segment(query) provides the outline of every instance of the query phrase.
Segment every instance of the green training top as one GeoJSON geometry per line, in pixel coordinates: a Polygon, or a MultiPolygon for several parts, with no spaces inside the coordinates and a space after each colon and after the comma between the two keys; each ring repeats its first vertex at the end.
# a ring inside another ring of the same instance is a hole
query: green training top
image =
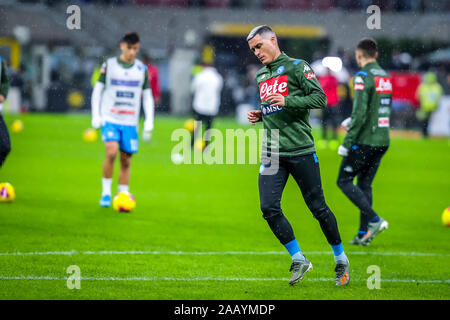
{"type": "Polygon", "coordinates": [[[5,100],[6,99],[9,89],[9,81],[6,72],[6,65],[5,61],[1,56],[0,59],[0,94],[4,96],[5,100]]]}
{"type": "Polygon", "coordinates": [[[354,96],[353,107],[349,129],[343,143],[344,147],[349,148],[356,144],[361,144],[373,146],[389,146],[390,140],[389,136],[390,118],[392,102],[392,85],[387,73],[379,66],[377,62],[372,62],[367,64],[359,71],[355,74],[354,81],[354,96]]]}
{"type": "Polygon", "coordinates": [[[268,153],[271,153],[270,146],[271,129],[279,129],[279,156],[284,156],[308,154],[315,152],[314,143],[309,122],[310,109],[321,109],[326,107],[327,101],[326,96],[319,83],[314,72],[306,61],[299,59],[290,58],[283,52],[279,57],[269,64],[260,69],[256,76],[256,81],[259,88],[261,103],[262,118],[269,142],[263,141],[263,148],[267,148],[268,153]],[[274,93],[279,93],[285,96],[285,106],[271,106],[267,98],[274,93]]]}

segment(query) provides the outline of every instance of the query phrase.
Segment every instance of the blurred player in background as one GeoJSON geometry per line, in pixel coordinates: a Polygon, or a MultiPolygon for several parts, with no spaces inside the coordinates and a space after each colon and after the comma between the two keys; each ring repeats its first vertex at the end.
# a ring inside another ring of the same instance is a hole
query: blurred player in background
{"type": "Polygon", "coordinates": [[[143,57],[143,61],[146,66],[147,66],[149,78],[149,81],[153,96],[155,103],[156,106],[159,106],[161,103],[161,92],[159,80],[159,71],[156,65],[152,63],[152,59],[150,55],[148,54],[144,54],[143,57]]]}
{"type": "Polygon", "coordinates": [[[340,168],[337,184],[344,193],[360,210],[360,227],[358,233],[350,243],[357,245],[369,245],[376,235],[389,227],[387,221],[377,215],[372,207],[372,183],[381,161],[389,146],[390,141],[389,132],[389,126],[392,102],[392,85],[387,73],[380,67],[376,60],[378,56],[377,44],[374,39],[364,38],[358,43],[355,53],[357,62],[361,69],[354,76],[354,99],[351,119],[344,120],[343,125],[348,131],[343,143],[337,151],[343,158],[340,168]],[[353,182],[355,177],[357,177],[357,186],[353,182]]]}
{"type": "Polygon", "coordinates": [[[214,117],[218,114],[221,100],[221,93],[223,86],[223,78],[214,67],[212,62],[201,62],[202,70],[194,76],[191,86],[191,90],[194,96],[193,99],[193,108],[196,121],[201,121],[201,125],[195,127],[192,139],[192,145],[198,149],[204,149],[210,141],[209,140],[209,134],[208,130],[212,127],[214,117]],[[199,136],[199,132],[203,129],[203,125],[205,128],[205,136],[203,137],[199,136]]]}
{"type": "Polygon", "coordinates": [[[314,145],[309,119],[310,109],[322,109],[326,107],[326,97],[313,71],[305,60],[289,58],[285,53],[280,51],[276,35],[270,27],[265,25],[254,28],[248,35],[247,40],[250,48],[257,57],[265,66],[257,72],[256,79],[260,92],[261,104],[261,109],[248,112],[248,120],[253,124],[261,120],[269,138],[271,130],[279,130],[279,167],[275,174],[264,174],[265,170],[271,166],[268,160],[264,159],[272,149],[268,150],[268,141],[263,149],[259,178],[260,205],[263,215],[272,231],[291,256],[292,260],[291,269],[292,273],[289,283],[293,285],[303,279],[304,274],[313,267],[303,254],[296,239],[292,228],[282,211],[280,204],[283,191],[288,179],[291,174],[299,186],[307,206],[318,221],[325,236],[333,251],[336,264],[335,270],[336,274],[335,284],[339,286],[347,285],[349,281],[349,262],[343,248],[336,219],[334,215],[325,202],[321,181],[319,164],[314,145]]]}
{"type": "Polygon", "coordinates": [[[428,129],[431,116],[434,111],[438,108],[440,100],[442,96],[443,92],[442,86],[437,82],[437,77],[435,73],[431,72],[426,72],[423,77],[422,82],[417,89],[416,95],[420,102],[420,108],[417,113],[417,118],[421,121],[422,133],[424,138],[427,138],[429,134],[428,129]]]}
{"type": "Polygon", "coordinates": [[[5,123],[2,115],[3,103],[6,99],[9,89],[9,80],[6,73],[6,64],[4,59],[0,55],[0,168],[1,168],[5,160],[11,149],[10,139],[8,129],[5,123]]]}
{"type": "Polygon", "coordinates": [[[119,192],[129,192],[130,164],[132,155],[138,151],[138,127],[141,96],[143,97],[143,106],[145,114],[143,133],[144,140],[150,140],[153,128],[154,108],[154,102],[150,88],[147,68],[136,56],[139,50],[140,42],[138,34],[134,33],[128,33],[120,41],[121,56],[110,58],[102,65],[99,78],[94,87],[92,95],[92,128],[101,128],[102,138],[106,148],[106,156],[103,166],[102,193],[100,205],[108,208],[111,204],[111,187],[114,168],[114,161],[120,149],[120,169],[118,185],[119,192]]]}
{"type": "Polygon", "coordinates": [[[326,68],[326,75],[322,76],[318,78],[320,84],[327,98],[327,107],[322,109],[322,133],[323,145],[327,145],[327,131],[330,124],[332,128],[332,139],[329,144],[329,148],[336,150],[339,144],[337,140],[337,129],[339,125],[339,112],[338,81],[329,68],[326,68]]]}

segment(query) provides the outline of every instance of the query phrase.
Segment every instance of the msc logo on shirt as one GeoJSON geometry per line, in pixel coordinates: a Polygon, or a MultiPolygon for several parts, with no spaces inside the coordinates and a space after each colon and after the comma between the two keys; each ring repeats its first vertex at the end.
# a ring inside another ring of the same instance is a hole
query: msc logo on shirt
{"type": "Polygon", "coordinates": [[[269,79],[261,83],[260,84],[259,88],[261,101],[265,101],[271,94],[278,93],[284,95],[282,96],[287,96],[289,92],[288,87],[288,79],[286,75],[282,76],[281,76],[274,78],[269,79]]]}
{"type": "Polygon", "coordinates": [[[271,115],[271,114],[283,111],[283,108],[280,106],[262,105],[261,107],[262,115],[265,116],[271,115]]]}

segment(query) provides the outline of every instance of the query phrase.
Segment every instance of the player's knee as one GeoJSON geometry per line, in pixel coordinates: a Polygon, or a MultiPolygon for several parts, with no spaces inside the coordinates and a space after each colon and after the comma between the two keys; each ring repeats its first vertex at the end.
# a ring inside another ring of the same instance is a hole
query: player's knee
{"type": "Polygon", "coordinates": [[[324,221],[332,214],[331,211],[325,201],[324,197],[322,196],[320,197],[316,197],[313,199],[308,201],[307,203],[308,207],[313,215],[315,219],[319,220],[320,221],[324,221]]]}
{"type": "Polygon", "coordinates": [[[371,191],[371,185],[370,183],[363,180],[358,180],[357,185],[362,191],[371,191]]]}
{"type": "Polygon", "coordinates": [[[348,185],[352,183],[352,180],[350,180],[346,178],[342,177],[338,177],[337,184],[340,189],[343,190],[347,189],[348,185]]]}
{"type": "Polygon", "coordinates": [[[7,157],[11,150],[11,146],[8,144],[9,145],[4,145],[2,149],[1,151],[0,149],[0,159],[3,160],[7,157]]]}
{"type": "Polygon", "coordinates": [[[11,151],[11,145],[9,144],[3,146],[2,150],[0,150],[0,157],[2,158],[6,158],[6,157],[11,151]]]}
{"type": "Polygon", "coordinates": [[[260,208],[263,214],[263,218],[267,220],[267,219],[271,219],[273,217],[277,215],[282,214],[281,208],[270,203],[261,203],[261,204],[260,208]]]}
{"type": "Polygon", "coordinates": [[[112,150],[108,150],[106,154],[106,158],[110,163],[114,163],[115,159],[117,155],[117,151],[112,150]]]}
{"type": "Polygon", "coordinates": [[[326,201],[322,201],[316,200],[317,201],[313,201],[309,206],[309,208],[314,217],[318,220],[323,220],[329,215],[330,211],[328,207],[325,202],[326,201]]]}
{"type": "Polygon", "coordinates": [[[130,166],[131,158],[127,158],[123,157],[121,159],[121,165],[122,169],[128,169],[130,166]]]}
{"type": "Polygon", "coordinates": [[[326,206],[326,207],[321,208],[312,212],[315,219],[316,219],[319,221],[324,221],[328,219],[332,213],[331,213],[330,209],[326,206]]]}
{"type": "Polygon", "coordinates": [[[310,194],[306,196],[305,197],[305,201],[309,209],[315,218],[320,220],[321,218],[326,216],[330,211],[326,203],[322,192],[321,191],[317,191],[315,192],[310,194]]]}

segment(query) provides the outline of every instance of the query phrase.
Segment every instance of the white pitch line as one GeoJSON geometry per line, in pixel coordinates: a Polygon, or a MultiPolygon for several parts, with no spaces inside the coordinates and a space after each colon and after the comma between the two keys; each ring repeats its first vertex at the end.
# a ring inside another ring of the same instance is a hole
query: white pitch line
{"type": "MultiPolygon", "coordinates": [[[[75,250],[69,251],[58,251],[36,252],[0,252],[0,256],[21,256],[44,255],[286,255],[286,251],[215,251],[211,252],[203,251],[141,251],[137,250],[133,251],[85,251],[79,252],[75,250]]],[[[391,252],[347,251],[347,255],[368,255],[391,256],[425,256],[446,257],[450,257],[450,254],[442,253],[420,252],[391,252]]],[[[311,251],[309,252],[303,252],[307,255],[331,255],[332,251],[311,251]]]]}
{"type": "MultiPolygon", "coordinates": [[[[123,278],[119,277],[81,277],[80,280],[89,281],[189,281],[187,282],[196,281],[268,281],[288,281],[288,278],[238,278],[216,277],[179,278],[169,277],[127,277],[123,278]]],[[[0,276],[0,280],[55,280],[60,281],[67,280],[68,277],[35,276],[25,276],[0,276]]],[[[382,277],[381,282],[404,283],[419,283],[442,284],[450,284],[450,280],[441,280],[395,279],[383,279],[382,277]]],[[[308,278],[302,281],[321,282],[333,282],[335,278],[308,278]]],[[[351,279],[351,281],[362,282],[366,282],[368,279],[351,279]]]]}

